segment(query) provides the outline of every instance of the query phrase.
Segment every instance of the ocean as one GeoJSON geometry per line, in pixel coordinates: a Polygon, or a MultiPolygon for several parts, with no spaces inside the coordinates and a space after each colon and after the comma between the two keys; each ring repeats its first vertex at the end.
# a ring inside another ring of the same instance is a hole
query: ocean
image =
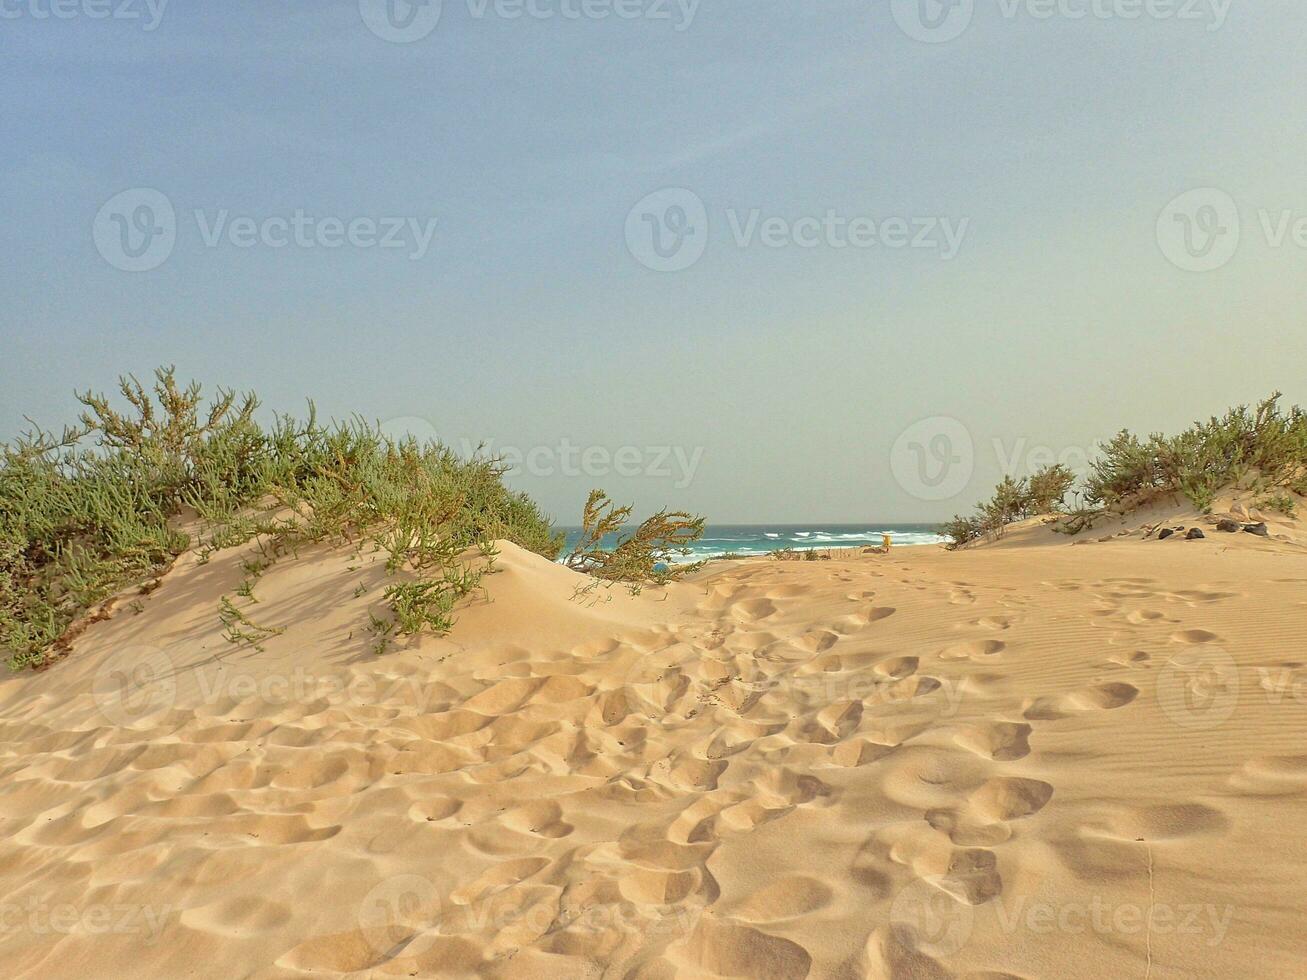
{"type": "MultiPolygon", "coordinates": [[[[948,540],[938,533],[938,524],[869,524],[792,524],[708,525],[704,537],[690,547],[692,552],[685,560],[694,561],[729,554],[760,556],[781,549],[789,548],[798,551],[819,550],[881,544],[883,532],[891,534],[895,546],[915,546],[941,544],[948,540]]],[[[567,534],[567,551],[571,550],[580,534],[580,528],[564,528],[567,534]]],[[[615,539],[609,538],[603,543],[610,546],[615,539]]]]}

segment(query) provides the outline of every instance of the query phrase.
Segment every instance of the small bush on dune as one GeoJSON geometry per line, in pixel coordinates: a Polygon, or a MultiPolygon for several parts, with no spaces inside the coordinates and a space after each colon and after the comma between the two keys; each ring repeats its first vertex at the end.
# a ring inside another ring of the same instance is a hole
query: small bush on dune
{"type": "Polygon", "coordinates": [[[676,565],[676,559],[691,554],[689,546],[702,537],[706,519],[681,512],[660,511],[629,533],[623,533],[628,526],[633,509],[630,505],[618,508],[602,490],[593,490],[584,508],[581,537],[564,563],[570,568],[600,580],[624,582],[637,588],[645,584],[659,585],[679,579],[701,567],[703,563],[676,565]],[[604,547],[604,539],[613,536],[616,540],[611,548],[604,547]]]}
{"type": "Polygon", "coordinates": [[[950,538],[954,548],[985,537],[996,538],[1002,537],[1008,525],[1032,517],[1057,512],[1074,482],[1074,476],[1068,468],[1059,464],[1039,470],[1030,477],[1017,480],[1007,476],[996,488],[992,497],[978,506],[976,513],[970,517],[956,516],[941,528],[942,533],[950,538]]]}
{"type": "Polygon", "coordinates": [[[1287,493],[1279,493],[1257,500],[1254,505],[1257,509],[1278,513],[1288,517],[1295,517],[1297,509],[1297,501],[1287,493]]]}
{"type": "Polygon", "coordinates": [[[1110,508],[1136,505],[1160,496],[1179,493],[1191,500],[1200,510],[1207,510],[1217,492],[1251,477],[1262,487],[1299,489],[1307,475],[1307,415],[1300,408],[1280,409],[1278,392],[1254,407],[1240,406],[1171,437],[1153,433],[1145,442],[1123,430],[1106,446],[1092,468],[1086,484],[1086,501],[1092,507],[1110,508]]]}
{"type": "MultiPolygon", "coordinates": [[[[387,592],[393,632],[448,629],[453,601],[475,588],[481,572],[470,571],[462,555],[502,537],[553,560],[564,542],[531,499],[502,485],[503,469],[495,459],[461,459],[443,445],[391,440],[361,420],[324,427],[318,423],[311,403],[306,421],[280,415],[267,430],[254,419],[258,398],[222,391],[204,408],[199,385],[178,386],[172,368],[158,369],[151,392],[131,376],[122,380],[119,391],[129,408],[119,412],[103,395],[77,395],[85,410],[78,425],[56,435],[36,430],[0,447],[0,646],[13,668],[47,664],[64,632],[94,605],[128,586],[156,577],[186,548],[196,546],[203,561],[214,551],[257,540],[268,564],[308,543],[347,543],[386,551],[388,570],[417,579],[387,592]],[[177,527],[185,507],[199,515],[202,530],[195,541],[177,527]]],[[[220,617],[233,641],[249,642],[260,633],[226,597],[220,617]]],[[[240,594],[253,599],[253,575],[240,594]]]]}
{"type": "MultiPolygon", "coordinates": [[[[1244,486],[1267,494],[1257,506],[1293,515],[1296,503],[1290,493],[1307,494],[1307,415],[1301,408],[1282,409],[1278,392],[1253,407],[1240,406],[1170,437],[1156,433],[1143,440],[1124,429],[1103,446],[1087,477],[1081,495],[1084,504],[1068,515],[1062,530],[1074,534],[1092,525],[1096,518],[1109,511],[1124,513],[1159,499],[1181,494],[1202,511],[1209,511],[1217,494],[1232,486],[1244,486]]],[[[1000,536],[1007,523],[1024,516],[1058,510],[1074,481],[1065,467],[1052,467],[1033,476],[1029,482],[1005,480],[988,503],[981,505],[975,517],[957,517],[942,529],[956,546],[987,536],[1000,536]]]]}

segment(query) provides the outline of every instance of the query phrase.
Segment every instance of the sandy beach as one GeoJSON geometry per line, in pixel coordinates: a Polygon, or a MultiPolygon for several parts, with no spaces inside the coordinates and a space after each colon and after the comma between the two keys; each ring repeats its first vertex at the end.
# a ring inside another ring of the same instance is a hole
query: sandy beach
{"type": "Polygon", "coordinates": [[[715,562],[692,579],[632,597],[623,589],[586,589],[582,576],[511,545],[447,637],[414,639],[379,657],[362,628],[384,574],[376,559],[327,548],[272,567],[259,585],[258,621],[280,632],[254,651],[223,641],[214,605],[240,581],[241,548],[201,563],[188,551],[148,594],[120,596],[50,669],[0,681],[0,876],[5,972],[13,977],[298,976],[902,978],[1293,976],[1306,970],[1307,764],[1299,732],[1307,701],[1307,554],[1299,521],[1272,518],[1269,537],[1221,533],[1176,508],[1161,517],[1206,526],[1205,540],[1156,539],[1157,512],[1069,540],[1032,521],[995,544],[950,553],[932,546],[815,562],[715,562]]]}

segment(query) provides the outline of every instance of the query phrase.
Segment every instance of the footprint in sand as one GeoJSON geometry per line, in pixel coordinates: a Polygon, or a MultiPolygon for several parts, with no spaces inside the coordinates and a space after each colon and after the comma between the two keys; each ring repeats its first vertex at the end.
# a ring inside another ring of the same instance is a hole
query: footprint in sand
{"type": "Polygon", "coordinates": [[[1148,666],[1151,662],[1151,655],[1144,651],[1133,651],[1114,654],[1108,658],[1105,664],[1114,667],[1122,667],[1131,668],[1148,666]]]}
{"type": "Polygon", "coordinates": [[[551,800],[538,800],[508,811],[499,818],[503,825],[516,832],[552,839],[562,838],[571,834],[574,829],[572,825],[562,820],[562,812],[559,804],[551,800]]]}
{"type": "Polygon", "coordinates": [[[953,856],[947,873],[937,881],[939,887],[970,906],[979,906],[1002,894],[1003,884],[997,868],[997,859],[992,851],[977,848],[957,851],[953,856]]]}
{"type": "Polygon", "coordinates": [[[1240,597],[1240,593],[1216,591],[1203,589],[1195,590],[1180,590],[1171,594],[1173,598],[1193,606],[1204,604],[1219,602],[1227,599],[1240,597]]]}
{"type": "Polygon", "coordinates": [[[843,617],[828,626],[831,631],[843,636],[852,635],[865,629],[872,624],[890,617],[897,611],[893,608],[885,607],[873,607],[868,610],[843,617]]]}
{"type": "Polygon", "coordinates": [[[696,868],[678,871],[638,868],[618,880],[618,889],[622,897],[636,904],[664,906],[681,902],[698,889],[702,881],[702,872],[696,868]]]}
{"type": "Polygon", "coordinates": [[[772,935],[725,918],[704,915],[700,918],[684,945],[686,955],[700,972],[723,977],[765,977],[774,980],[800,980],[810,974],[813,959],[805,947],[789,939],[772,935]]]}
{"type": "Polygon", "coordinates": [[[1050,783],[1035,779],[1016,777],[996,777],[989,780],[968,797],[968,803],[973,812],[981,818],[990,822],[1010,821],[1027,817],[1039,812],[1053,796],[1054,788],[1050,783]]]}
{"type": "Polygon", "coordinates": [[[737,621],[744,622],[756,621],[773,616],[777,611],[777,607],[771,599],[761,597],[735,602],[730,608],[730,613],[737,621]]]}
{"type": "Polygon", "coordinates": [[[814,630],[805,634],[797,641],[800,646],[814,653],[826,651],[839,640],[839,636],[835,633],[828,630],[814,630]]]}
{"type": "Polygon", "coordinates": [[[853,738],[839,743],[830,750],[830,763],[843,768],[854,768],[866,765],[884,758],[895,750],[896,745],[880,743],[867,738],[853,738]]]}
{"type": "Polygon", "coordinates": [[[900,680],[915,674],[919,666],[919,657],[895,657],[879,662],[873,669],[876,674],[887,679],[900,680]]]}
{"type": "Polygon", "coordinates": [[[1203,804],[1178,802],[1148,806],[1119,806],[1086,821],[1081,830],[1082,836],[1128,842],[1177,840],[1195,837],[1224,835],[1231,827],[1230,819],[1221,811],[1203,804]]]}
{"type": "Polygon", "coordinates": [[[1041,780],[1017,777],[996,777],[988,780],[969,794],[961,807],[938,807],[927,811],[923,817],[931,828],[947,835],[954,845],[969,847],[993,846],[1007,841],[1013,833],[1007,823],[1028,817],[1040,811],[1053,796],[1054,786],[1041,780]]]}
{"type": "Polygon", "coordinates": [[[941,650],[938,655],[942,661],[977,661],[996,656],[1006,649],[1006,643],[996,640],[971,640],[951,645],[941,650]]]}
{"type": "Polygon", "coordinates": [[[1228,779],[1229,785],[1240,792],[1263,797],[1292,795],[1307,792],[1307,755],[1266,755],[1250,759],[1228,779]]]}
{"type": "Polygon", "coordinates": [[[1220,639],[1218,635],[1209,631],[1201,629],[1189,629],[1173,633],[1170,638],[1172,642],[1184,645],[1197,645],[1216,642],[1220,639]]]}
{"type": "Polygon", "coordinates": [[[792,876],[779,879],[748,895],[733,911],[736,916],[750,923],[765,923],[797,918],[820,910],[830,905],[833,898],[833,891],[827,884],[815,878],[803,876],[792,876]]]}
{"type": "Polygon", "coordinates": [[[999,761],[1012,761],[1023,758],[1030,753],[1029,738],[1032,732],[1032,726],[1026,723],[1010,722],[991,722],[970,727],[959,731],[954,738],[959,745],[983,757],[999,761]]]}
{"type": "Polygon", "coordinates": [[[1030,720],[1054,720],[1092,712],[1119,708],[1135,700],[1139,693],[1139,689],[1130,684],[1120,682],[1099,685],[1085,690],[1066,695],[1036,698],[1028,702],[1022,716],[1030,720]]]}

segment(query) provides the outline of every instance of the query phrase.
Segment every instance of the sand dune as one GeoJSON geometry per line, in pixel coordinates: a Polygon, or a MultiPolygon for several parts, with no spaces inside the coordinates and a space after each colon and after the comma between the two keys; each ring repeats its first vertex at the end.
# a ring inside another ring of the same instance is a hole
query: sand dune
{"type": "Polygon", "coordinates": [[[450,635],[375,655],[365,625],[379,598],[382,569],[343,551],[306,554],[272,568],[258,586],[252,618],[285,631],[256,652],[222,640],[216,605],[242,578],[234,552],[201,564],[188,553],[150,595],[122,598],[52,670],[0,683],[0,950],[8,976],[972,977],[1283,977],[1307,973],[1307,847],[1300,832],[1307,813],[1307,553],[1287,520],[1268,538],[1212,534],[1206,541],[1155,541],[1137,521],[1073,542],[1039,527],[1016,530],[1002,545],[950,554],[926,548],[824,562],[730,562],[659,593],[583,592],[577,575],[505,544],[502,568],[450,635]]]}

